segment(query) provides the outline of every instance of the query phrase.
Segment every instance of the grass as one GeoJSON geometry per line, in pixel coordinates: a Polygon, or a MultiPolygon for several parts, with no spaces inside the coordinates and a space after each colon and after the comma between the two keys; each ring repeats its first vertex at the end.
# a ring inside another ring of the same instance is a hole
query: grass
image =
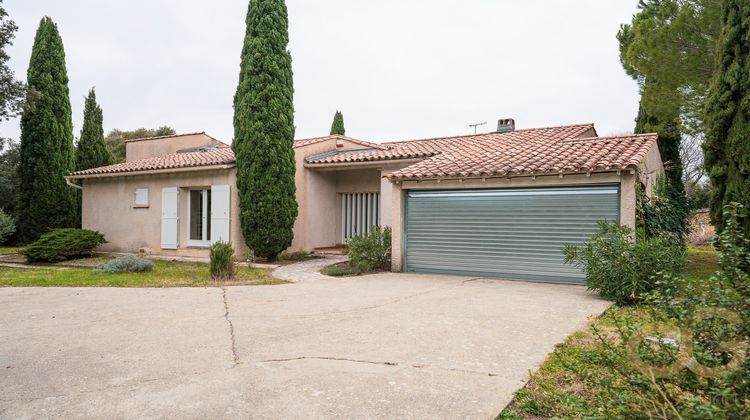
{"type": "Polygon", "coordinates": [[[208,264],[200,263],[153,260],[154,268],[151,272],[120,274],[93,274],[91,268],[100,262],[107,261],[106,256],[66,261],[65,266],[51,265],[40,268],[18,268],[0,267],[0,287],[162,287],[207,287],[227,285],[270,285],[286,283],[286,281],[273,278],[269,269],[238,267],[235,279],[228,282],[213,282],[210,278],[208,264]]]}
{"type": "Polygon", "coordinates": [[[320,270],[321,273],[325,275],[337,277],[342,277],[362,275],[363,273],[355,268],[347,261],[342,262],[329,265],[320,270]]]}
{"type": "Polygon", "coordinates": [[[24,248],[20,247],[4,246],[0,246],[0,255],[5,255],[21,253],[19,252],[24,248]]]}
{"type": "MultiPolygon", "coordinates": [[[[632,406],[643,403],[643,396],[630,386],[620,381],[607,366],[607,348],[595,334],[594,329],[605,332],[612,331],[617,319],[624,317],[637,321],[648,318],[648,306],[620,307],[613,306],[594,321],[588,330],[574,333],[563,343],[557,346],[552,354],[532,376],[526,386],[515,394],[514,399],[496,419],[579,418],[627,418],[632,406]]],[[[686,269],[686,278],[695,281],[706,279],[718,269],[718,255],[709,247],[692,247],[688,249],[689,264],[686,269]]]]}

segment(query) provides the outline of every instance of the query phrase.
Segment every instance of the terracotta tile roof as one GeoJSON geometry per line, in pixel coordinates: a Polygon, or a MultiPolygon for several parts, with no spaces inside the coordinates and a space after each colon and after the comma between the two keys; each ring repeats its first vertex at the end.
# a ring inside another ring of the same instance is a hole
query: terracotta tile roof
{"type": "Polygon", "coordinates": [[[177,138],[181,137],[199,135],[203,135],[215,141],[228,146],[227,144],[222,141],[215,138],[209,135],[204,131],[200,131],[202,132],[183,133],[171,135],[158,136],[142,138],[133,139],[125,140],[125,143],[137,142],[162,139],[173,138],[177,138]]]}
{"type": "Polygon", "coordinates": [[[339,139],[348,141],[357,144],[370,148],[381,149],[385,149],[385,147],[379,144],[369,142],[344,136],[338,135],[329,135],[331,136],[318,137],[314,138],[302,139],[295,140],[294,144],[294,148],[302,147],[322,142],[329,140],[339,139]]]}
{"type": "Polygon", "coordinates": [[[220,146],[213,148],[209,148],[199,151],[176,153],[153,157],[75,172],[71,174],[71,177],[94,175],[99,175],[173,169],[235,164],[235,157],[230,147],[226,146],[220,146]]]}
{"type": "Polygon", "coordinates": [[[559,139],[547,137],[528,138],[520,141],[509,140],[499,141],[487,138],[474,140],[464,143],[463,147],[455,148],[392,173],[387,177],[392,180],[405,180],[439,178],[454,178],[550,174],[578,173],[629,169],[637,167],[656,143],[657,134],[627,136],[559,139]]]}
{"type": "Polygon", "coordinates": [[[356,150],[349,152],[344,151],[332,156],[324,156],[320,159],[309,162],[311,165],[320,164],[348,163],[400,159],[428,158],[441,153],[446,153],[458,148],[461,149],[473,147],[479,144],[489,145],[506,141],[519,142],[527,142],[531,140],[559,140],[579,137],[589,132],[594,132],[593,124],[574,125],[526,129],[502,133],[493,132],[484,134],[468,135],[382,143],[386,150],[356,150]]]}

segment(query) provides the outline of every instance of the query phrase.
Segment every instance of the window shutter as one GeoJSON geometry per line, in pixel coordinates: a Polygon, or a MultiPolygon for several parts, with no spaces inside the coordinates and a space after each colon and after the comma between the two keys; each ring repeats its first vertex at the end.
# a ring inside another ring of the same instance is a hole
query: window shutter
{"type": "Polygon", "coordinates": [[[162,188],[162,209],[161,232],[161,249],[177,249],[178,245],[178,213],[179,193],[176,187],[162,188]]]}
{"type": "Polygon", "coordinates": [[[211,193],[211,207],[210,211],[211,223],[211,233],[210,231],[211,244],[221,240],[225,242],[230,242],[230,185],[213,185],[211,193]]]}

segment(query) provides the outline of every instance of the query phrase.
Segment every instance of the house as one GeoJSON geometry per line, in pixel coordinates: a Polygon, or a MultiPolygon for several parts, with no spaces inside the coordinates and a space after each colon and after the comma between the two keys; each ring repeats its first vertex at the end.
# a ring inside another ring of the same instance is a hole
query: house
{"type": "MultiPolygon", "coordinates": [[[[298,211],[291,251],[334,246],[377,225],[393,227],[393,270],[403,271],[470,275],[557,282],[582,283],[581,271],[562,262],[561,244],[585,242],[595,230],[597,220],[617,220],[626,225],[635,226],[637,184],[649,192],[656,177],[663,173],[655,134],[599,138],[592,123],[516,130],[514,120],[500,120],[497,131],[489,133],[382,143],[378,144],[342,136],[329,136],[294,141],[298,211]]],[[[206,257],[209,244],[219,239],[230,241],[241,256],[247,251],[239,228],[235,159],[229,146],[203,133],[131,140],[126,144],[127,162],[76,172],[66,178],[81,182],[83,193],[83,227],[103,232],[109,242],[103,250],[206,257]]]]}

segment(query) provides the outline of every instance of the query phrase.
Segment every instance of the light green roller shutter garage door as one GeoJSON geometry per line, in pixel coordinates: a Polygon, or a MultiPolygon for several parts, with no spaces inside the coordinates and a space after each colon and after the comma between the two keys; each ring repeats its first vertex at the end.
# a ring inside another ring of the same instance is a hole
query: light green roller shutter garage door
{"type": "Polygon", "coordinates": [[[494,277],[512,279],[572,283],[583,283],[584,277],[580,270],[564,263],[561,249],[564,243],[584,243],[595,231],[598,220],[619,221],[619,190],[617,185],[585,187],[424,191],[407,191],[405,245],[406,271],[494,277]]]}

